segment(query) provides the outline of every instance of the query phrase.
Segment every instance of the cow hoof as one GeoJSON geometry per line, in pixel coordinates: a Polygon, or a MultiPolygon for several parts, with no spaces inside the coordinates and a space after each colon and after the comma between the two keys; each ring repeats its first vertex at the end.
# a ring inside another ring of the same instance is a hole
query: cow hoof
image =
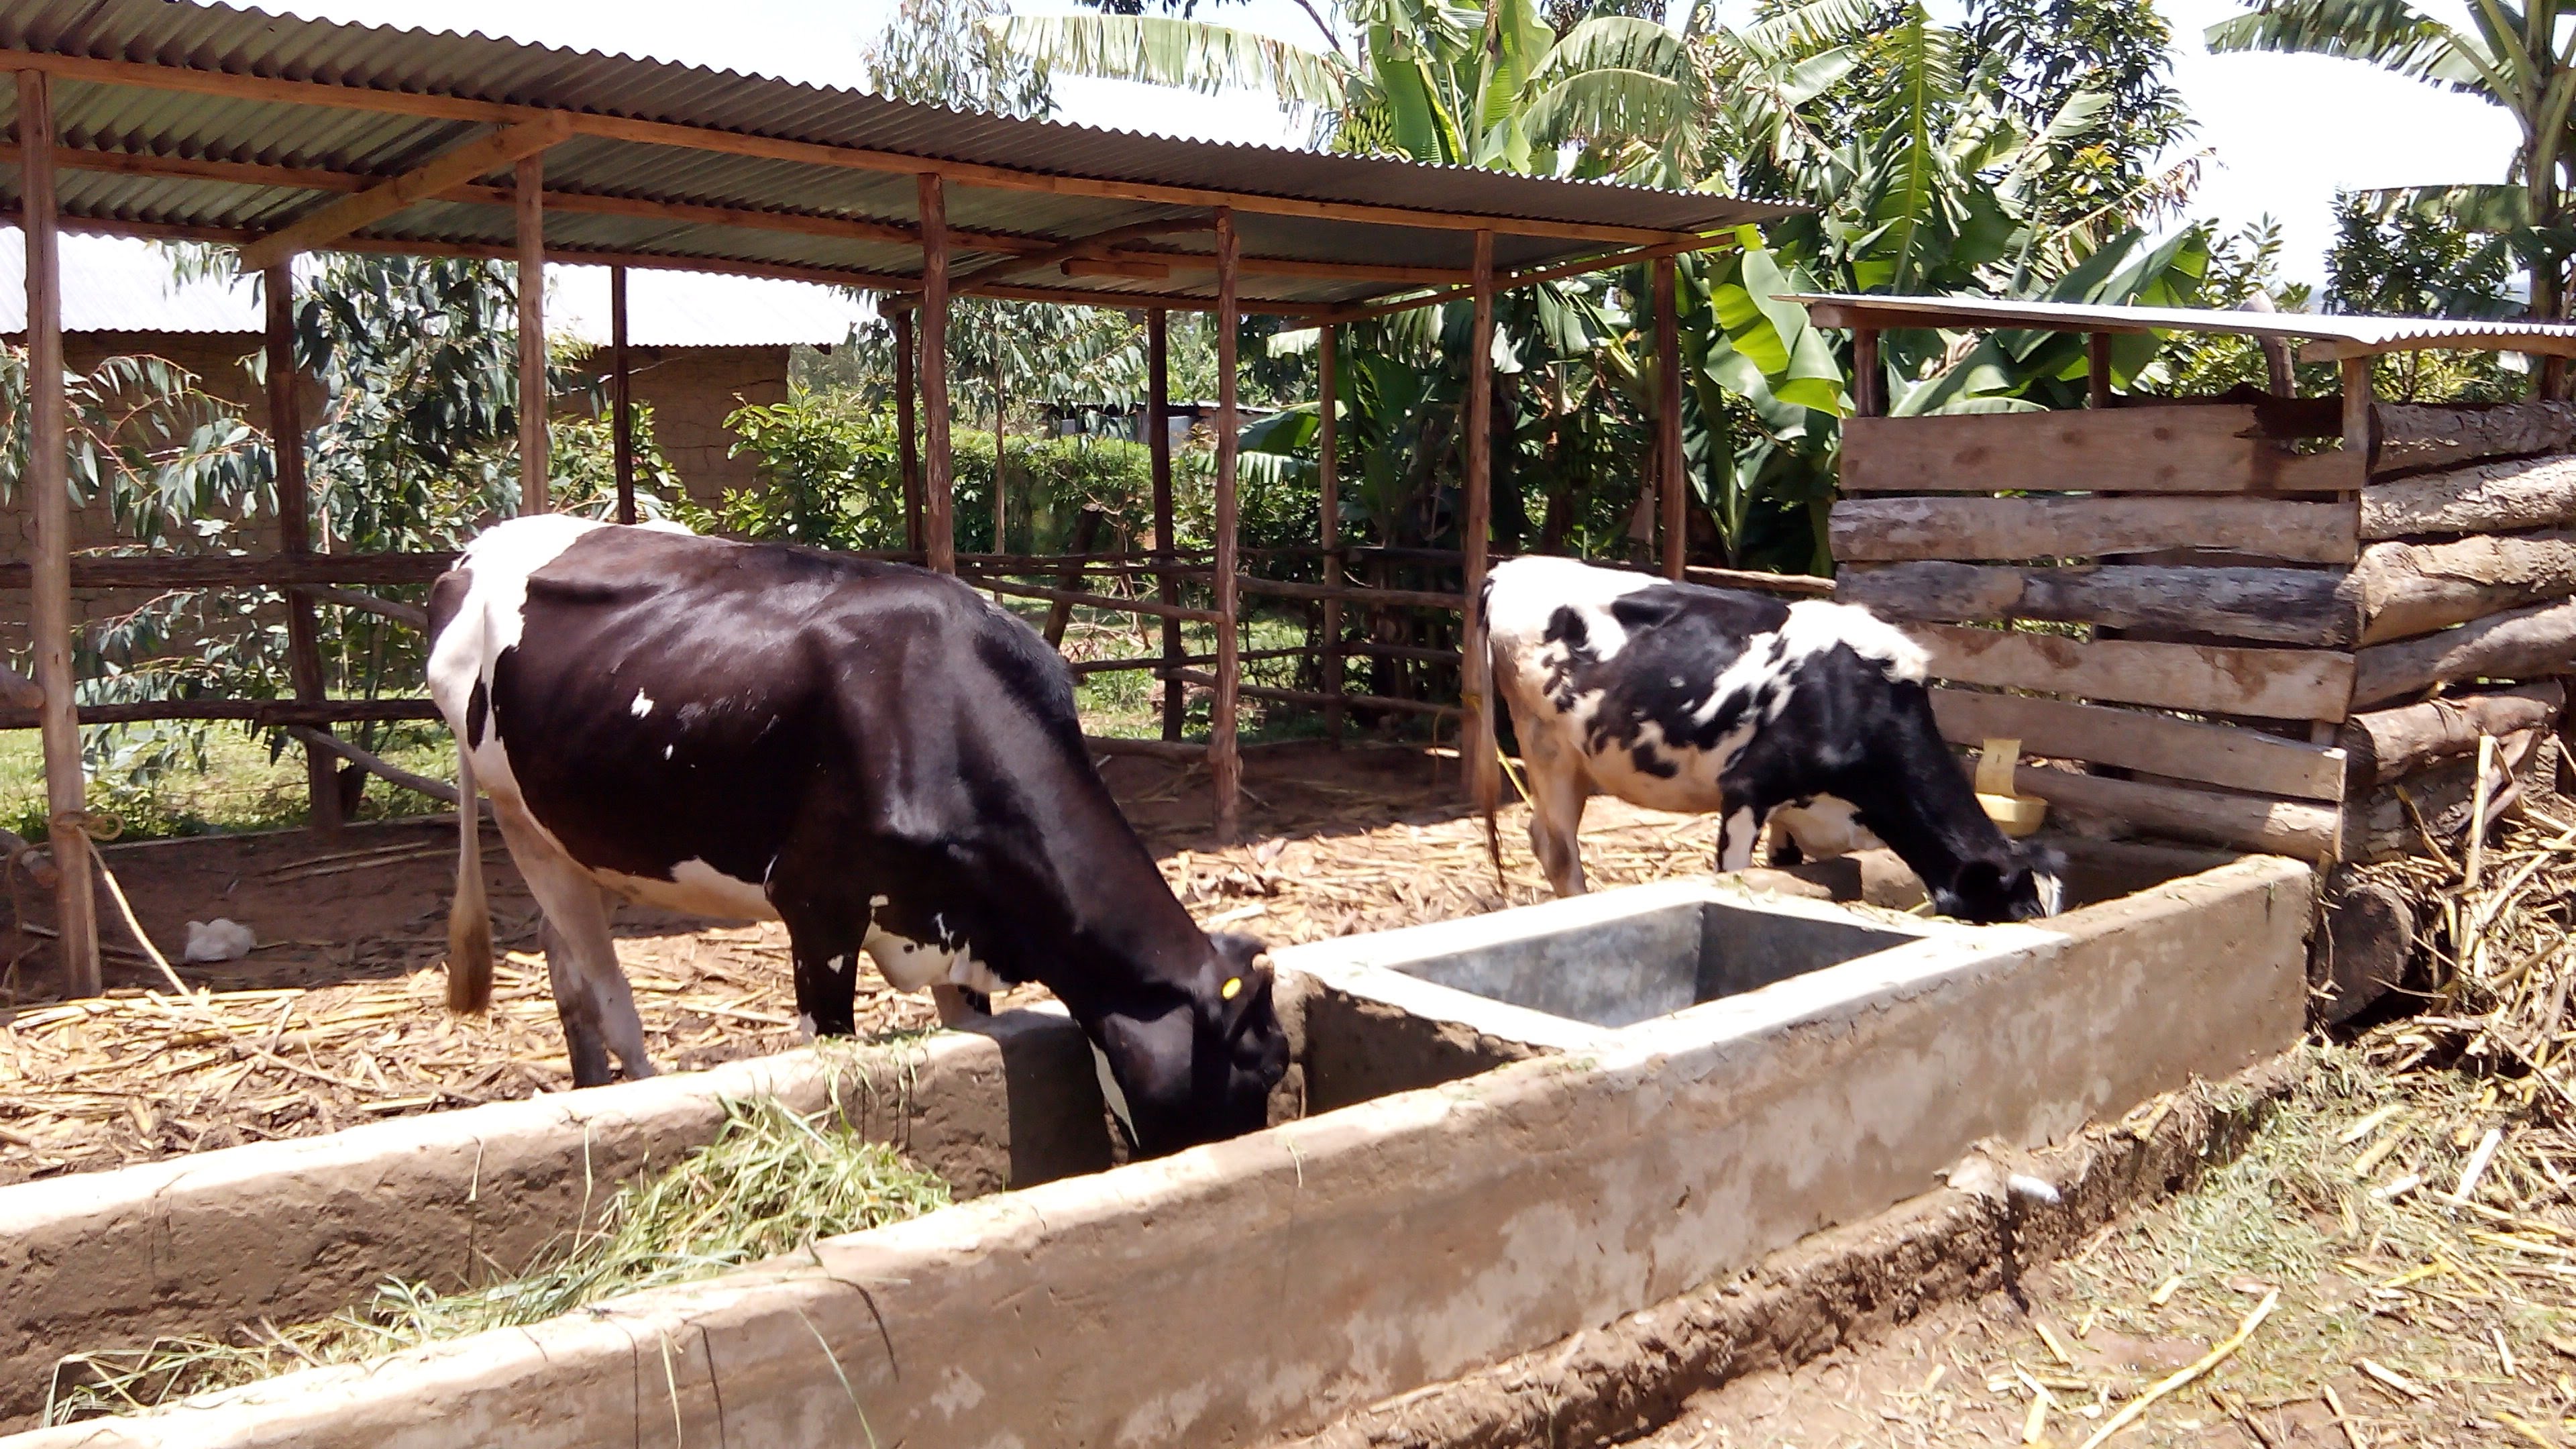
{"type": "Polygon", "coordinates": [[[795,1032],[799,1044],[811,1044],[818,1036],[814,1020],[809,1014],[799,1013],[795,1021],[795,1032]]]}

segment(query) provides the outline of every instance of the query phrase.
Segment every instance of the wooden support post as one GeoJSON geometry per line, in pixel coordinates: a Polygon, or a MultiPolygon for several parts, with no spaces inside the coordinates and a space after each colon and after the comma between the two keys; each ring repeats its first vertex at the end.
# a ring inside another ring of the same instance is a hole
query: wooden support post
{"type": "Polygon", "coordinates": [[[1874,329],[1856,329],[1853,334],[1853,372],[1851,392],[1854,414],[1861,417],[1876,417],[1884,415],[1886,407],[1884,370],[1879,332],[1874,329]]]}
{"type": "MultiPolygon", "coordinates": [[[[1338,525],[1338,325],[1326,323],[1318,331],[1318,408],[1319,414],[1318,463],[1320,490],[1319,537],[1323,552],[1323,579],[1327,588],[1338,590],[1344,583],[1338,525]]],[[[1343,693],[1342,613],[1339,598],[1327,598],[1322,605],[1323,649],[1321,665],[1323,692],[1337,700],[1343,693]]],[[[1343,739],[1347,710],[1340,702],[1326,705],[1327,736],[1337,747],[1343,739]]]]}
{"type": "Polygon", "coordinates": [[[2344,358],[2339,365],[2342,402],[2343,447],[2348,452],[2357,454],[2361,460],[2359,475],[2365,478],[2375,457],[2377,440],[2374,436],[2376,399],[2372,356],[2344,358]]]}
{"type": "Polygon", "coordinates": [[[1214,215],[1218,282],[1215,315],[1218,386],[1216,429],[1214,549],[1215,666],[1209,759],[1217,835],[1223,842],[1236,839],[1240,826],[1241,761],[1237,736],[1237,712],[1240,675],[1238,624],[1237,380],[1239,309],[1239,240],[1230,209],[1220,208],[1214,215]]]}
{"type": "Polygon", "coordinates": [[[916,347],[913,312],[909,306],[894,309],[890,316],[894,353],[894,376],[900,479],[904,499],[906,549],[917,553],[925,548],[920,450],[917,436],[915,359],[916,347]]]}
{"type": "Polygon", "coordinates": [[[613,387],[612,441],[617,495],[617,521],[622,524],[636,523],[631,380],[629,350],[628,269],[623,264],[612,266],[610,275],[613,387]]]}
{"type": "MultiPolygon", "coordinates": [[[[2344,440],[2343,447],[2361,460],[2354,476],[2365,480],[2377,451],[2375,382],[2371,355],[2341,359],[2339,370],[2344,440]]],[[[2323,721],[2311,723],[2311,740],[2324,744],[2332,739],[2333,727],[2323,721]]],[[[2361,493],[2346,493],[2344,497],[2357,500],[2361,493]]]]}
{"type": "MultiPolygon", "coordinates": [[[[1158,307],[1147,312],[1148,378],[1146,426],[1151,472],[1157,561],[1168,565],[1176,560],[1176,520],[1171,471],[1168,381],[1168,313],[1158,307]]],[[[1180,740],[1185,719],[1186,688],[1170,671],[1178,669],[1185,653],[1180,619],[1166,614],[1161,631],[1162,736],[1167,742],[1180,740]]],[[[1160,601],[1167,607],[1177,607],[1180,599],[1179,579],[1167,569],[1158,576],[1160,601]]]]}
{"type": "Polygon", "coordinates": [[[1656,448],[1663,539],[1662,571],[1665,578],[1679,580],[1684,576],[1687,542],[1687,513],[1689,481],[1683,453],[1682,426],[1682,400],[1676,295],[1677,267],[1673,257],[1659,257],[1652,263],[1655,340],[1657,363],[1656,448]]]}
{"type": "Polygon", "coordinates": [[[26,69],[17,74],[17,138],[22,151],[21,190],[26,257],[29,448],[25,480],[35,527],[30,613],[35,679],[43,695],[40,722],[54,865],[58,871],[56,920],[66,996],[96,997],[102,990],[92,863],[83,822],[86,802],[70,648],[73,626],[70,575],[69,443],[61,332],[59,242],[54,161],[54,131],[46,72],[26,69]]]}
{"type": "MultiPolygon", "coordinates": [[[[1491,529],[1492,348],[1494,323],[1493,232],[1479,230],[1473,239],[1474,299],[1469,347],[1465,431],[1462,546],[1464,573],[1460,634],[1462,703],[1467,713],[1460,734],[1464,783],[1478,801],[1492,798],[1498,761],[1495,751],[1496,723],[1489,685],[1490,663],[1481,626],[1479,606],[1487,572],[1491,529]]],[[[1680,577],[1679,554],[1670,541],[1680,533],[1673,508],[1666,503],[1667,575],[1680,577]]],[[[1659,283],[1667,320],[1670,316],[1671,281],[1659,283]]],[[[1670,369],[1672,348],[1659,339],[1670,369]]],[[[1668,401],[1677,391],[1677,385],[1665,386],[1668,401]]],[[[1659,276],[1670,262],[1658,263],[1659,276]]]]}
{"type": "Polygon", "coordinates": [[[993,338],[995,349],[993,361],[994,419],[992,434],[995,452],[991,483],[992,552],[1005,553],[1010,550],[1006,537],[1008,520],[1007,491],[1008,472],[1007,449],[1007,367],[1003,320],[997,307],[993,319],[993,338]]]}
{"type": "Polygon", "coordinates": [[[518,347],[520,488],[519,510],[523,515],[549,512],[549,391],[547,383],[544,320],[543,162],[541,153],[520,157],[514,169],[518,299],[518,347]]]}
{"type": "MultiPolygon", "coordinates": [[[[266,402],[275,463],[282,552],[294,559],[312,553],[311,506],[308,494],[294,353],[293,284],[290,264],[282,261],[264,270],[266,402]]],[[[319,640],[319,625],[314,595],[305,589],[288,589],[289,670],[296,700],[310,702],[323,700],[327,693],[319,640]]],[[[337,763],[331,750],[306,743],[310,827],[320,835],[335,835],[344,822],[337,763]]]]}
{"type": "Polygon", "coordinates": [[[2087,407],[2094,409],[2107,409],[2113,406],[2112,378],[2112,337],[2109,333],[2087,333],[2088,394],[2087,407]]]}
{"type": "Polygon", "coordinates": [[[926,458],[924,485],[924,544],[928,566],[937,572],[956,573],[946,338],[949,318],[949,249],[944,204],[944,179],[936,172],[924,172],[917,179],[922,256],[921,347],[920,388],[926,458]]]}

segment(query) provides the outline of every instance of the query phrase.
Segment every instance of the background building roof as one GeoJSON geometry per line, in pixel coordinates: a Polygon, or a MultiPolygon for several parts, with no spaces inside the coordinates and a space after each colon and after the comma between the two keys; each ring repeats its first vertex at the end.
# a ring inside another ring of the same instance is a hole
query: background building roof
{"type": "MultiPolygon", "coordinates": [[[[629,277],[629,333],[634,345],[671,347],[830,346],[874,319],[874,307],[839,288],[801,282],[670,271],[633,271],[629,277]]],[[[258,334],[263,328],[263,310],[255,281],[178,280],[164,248],[130,238],[67,236],[62,251],[65,332],[258,334]]],[[[548,268],[547,330],[604,346],[611,335],[608,269],[591,266],[556,266],[548,268]]],[[[0,334],[19,335],[25,327],[24,247],[15,228],[0,228],[0,334]]]]}

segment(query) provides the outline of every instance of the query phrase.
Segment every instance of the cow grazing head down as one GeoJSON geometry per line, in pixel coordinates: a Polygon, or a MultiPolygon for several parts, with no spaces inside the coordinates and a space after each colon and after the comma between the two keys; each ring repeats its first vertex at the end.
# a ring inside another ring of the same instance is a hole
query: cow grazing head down
{"type": "Polygon", "coordinates": [[[1113,1101],[1142,1153],[1156,1156],[1266,1127],[1269,1093],[1285,1075],[1290,1050],[1273,1002],[1274,979],[1261,941],[1240,934],[1218,933],[1208,936],[1212,959],[1183,993],[1106,1012],[1095,1030],[1123,1103],[1113,1101]]]}
{"type": "MultiPolygon", "coordinates": [[[[906,566],[540,514],[487,529],[432,593],[431,691],[459,744],[462,793],[487,792],[514,861],[545,916],[548,968],[577,1085],[652,1074],[644,1034],[613,945],[611,898],[724,919],[777,919],[787,928],[797,1012],[818,1035],[851,1035],[861,959],[898,990],[931,990],[946,1021],[962,1020],[973,998],[1031,981],[1049,987],[1090,1036],[1110,1096],[1144,1152],[1164,1153],[1261,1127],[1288,1056],[1259,942],[1203,933],[1177,898],[1090,762],[1065,662],[1031,627],[953,578],[906,566]]],[[[451,932],[452,1003],[471,1011],[489,1002],[490,945],[476,810],[459,816],[460,883],[451,932]]]]}
{"type": "MultiPolygon", "coordinates": [[[[1757,838],[1775,818],[1803,843],[1802,819],[1836,842],[1818,855],[1884,842],[1915,872],[1943,914],[1984,924],[2052,915],[2059,905],[2059,862],[2009,839],[1983,811],[1965,770],[1942,737],[1927,685],[1927,655],[1900,631],[1858,606],[1705,588],[1560,559],[1531,557],[1504,563],[1489,576],[1482,599],[1496,694],[1509,705],[1529,779],[1532,847],[1560,896],[1585,888],[1576,834],[1585,797],[1598,791],[1662,811],[1719,813],[1718,869],[1737,872],[1753,864],[1757,838]]],[[[1480,782],[1480,798],[1490,820],[1496,794],[1480,782]]]]}
{"type": "Polygon", "coordinates": [[[2062,907],[2063,855],[2052,848],[2036,847],[2005,837],[2003,852],[1964,859],[1947,882],[1927,883],[1935,910],[1941,915],[1981,923],[2017,922],[2056,915],[2062,907]]]}

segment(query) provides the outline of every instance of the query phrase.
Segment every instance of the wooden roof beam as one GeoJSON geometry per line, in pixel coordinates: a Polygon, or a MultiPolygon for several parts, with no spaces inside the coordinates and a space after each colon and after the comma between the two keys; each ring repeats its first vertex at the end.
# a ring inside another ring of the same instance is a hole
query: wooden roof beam
{"type": "Polygon", "coordinates": [[[473,179],[566,140],[572,132],[568,118],[556,113],[505,127],[454,148],[408,173],[330,204],[241,248],[240,265],[244,272],[256,272],[283,263],[296,254],[333,244],[424,199],[433,198],[473,179]]]}
{"type": "MultiPolygon", "coordinates": [[[[1496,290],[1508,290],[1697,251],[1722,249],[1737,244],[1731,234],[1721,237],[1707,237],[1628,250],[1543,268],[1507,274],[1496,280],[1496,290]]],[[[1384,302],[1351,304],[1320,311],[1320,321],[1333,323],[1361,321],[1472,297],[1472,285],[1384,302]]]]}
{"type": "Polygon", "coordinates": [[[1637,246],[1696,240],[1695,234],[1638,227],[1458,213],[1367,203],[1325,201],[1159,183],[1057,175],[862,148],[761,136],[697,126],[373,88],[245,75],[194,68],[0,49],[0,68],[42,70],[69,80],[289,104],[304,104],[501,126],[565,119],[580,136],[838,168],[912,175],[939,174],[951,184],[1199,208],[1226,206],[1247,213],[1448,231],[1477,231],[1637,246]]]}
{"type": "Polygon", "coordinates": [[[1202,231],[1212,228],[1212,218],[1203,217],[1163,218],[1119,226],[1048,248],[986,265],[957,279],[954,285],[961,292],[983,282],[1058,265],[1075,259],[1109,259],[1112,249],[1122,242],[1186,231],[1202,231]]]}
{"type": "MultiPolygon", "coordinates": [[[[681,255],[548,247],[546,261],[561,265],[621,265],[641,269],[690,271],[867,288],[882,292],[880,309],[910,307],[921,284],[919,277],[858,269],[681,255]]],[[[1149,307],[1202,311],[1214,308],[1214,298],[1182,294],[1112,292],[988,283],[981,294],[1017,300],[1126,309],[1149,307]]],[[[61,223],[64,230],[92,234],[207,242],[238,247],[257,240],[260,234],[242,230],[65,215],[61,223]]],[[[518,255],[514,246],[504,243],[470,244],[359,235],[336,240],[329,249],[353,252],[508,260],[518,255]]],[[[1246,312],[1298,317],[1317,315],[1331,308],[1328,303],[1248,298],[1241,303],[1246,312]]],[[[0,209],[0,224],[20,225],[23,215],[14,207],[0,209]]]]}
{"type": "MultiPolygon", "coordinates": [[[[912,246],[919,244],[918,228],[907,223],[806,212],[783,211],[548,189],[542,197],[547,210],[683,222],[912,246]]],[[[393,179],[380,174],[61,147],[54,149],[57,168],[259,187],[303,189],[348,194],[363,192],[393,179]]],[[[1018,254],[1040,251],[1055,245],[1049,238],[957,229],[949,234],[953,243],[968,250],[1018,254]]],[[[441,193],[435,199],[514,207],[516,198],[511,188],[468,182],[441,193]]],[[[14,144],[0,140],[0,166],[17,164],[21,154],[14,144]]]]}

